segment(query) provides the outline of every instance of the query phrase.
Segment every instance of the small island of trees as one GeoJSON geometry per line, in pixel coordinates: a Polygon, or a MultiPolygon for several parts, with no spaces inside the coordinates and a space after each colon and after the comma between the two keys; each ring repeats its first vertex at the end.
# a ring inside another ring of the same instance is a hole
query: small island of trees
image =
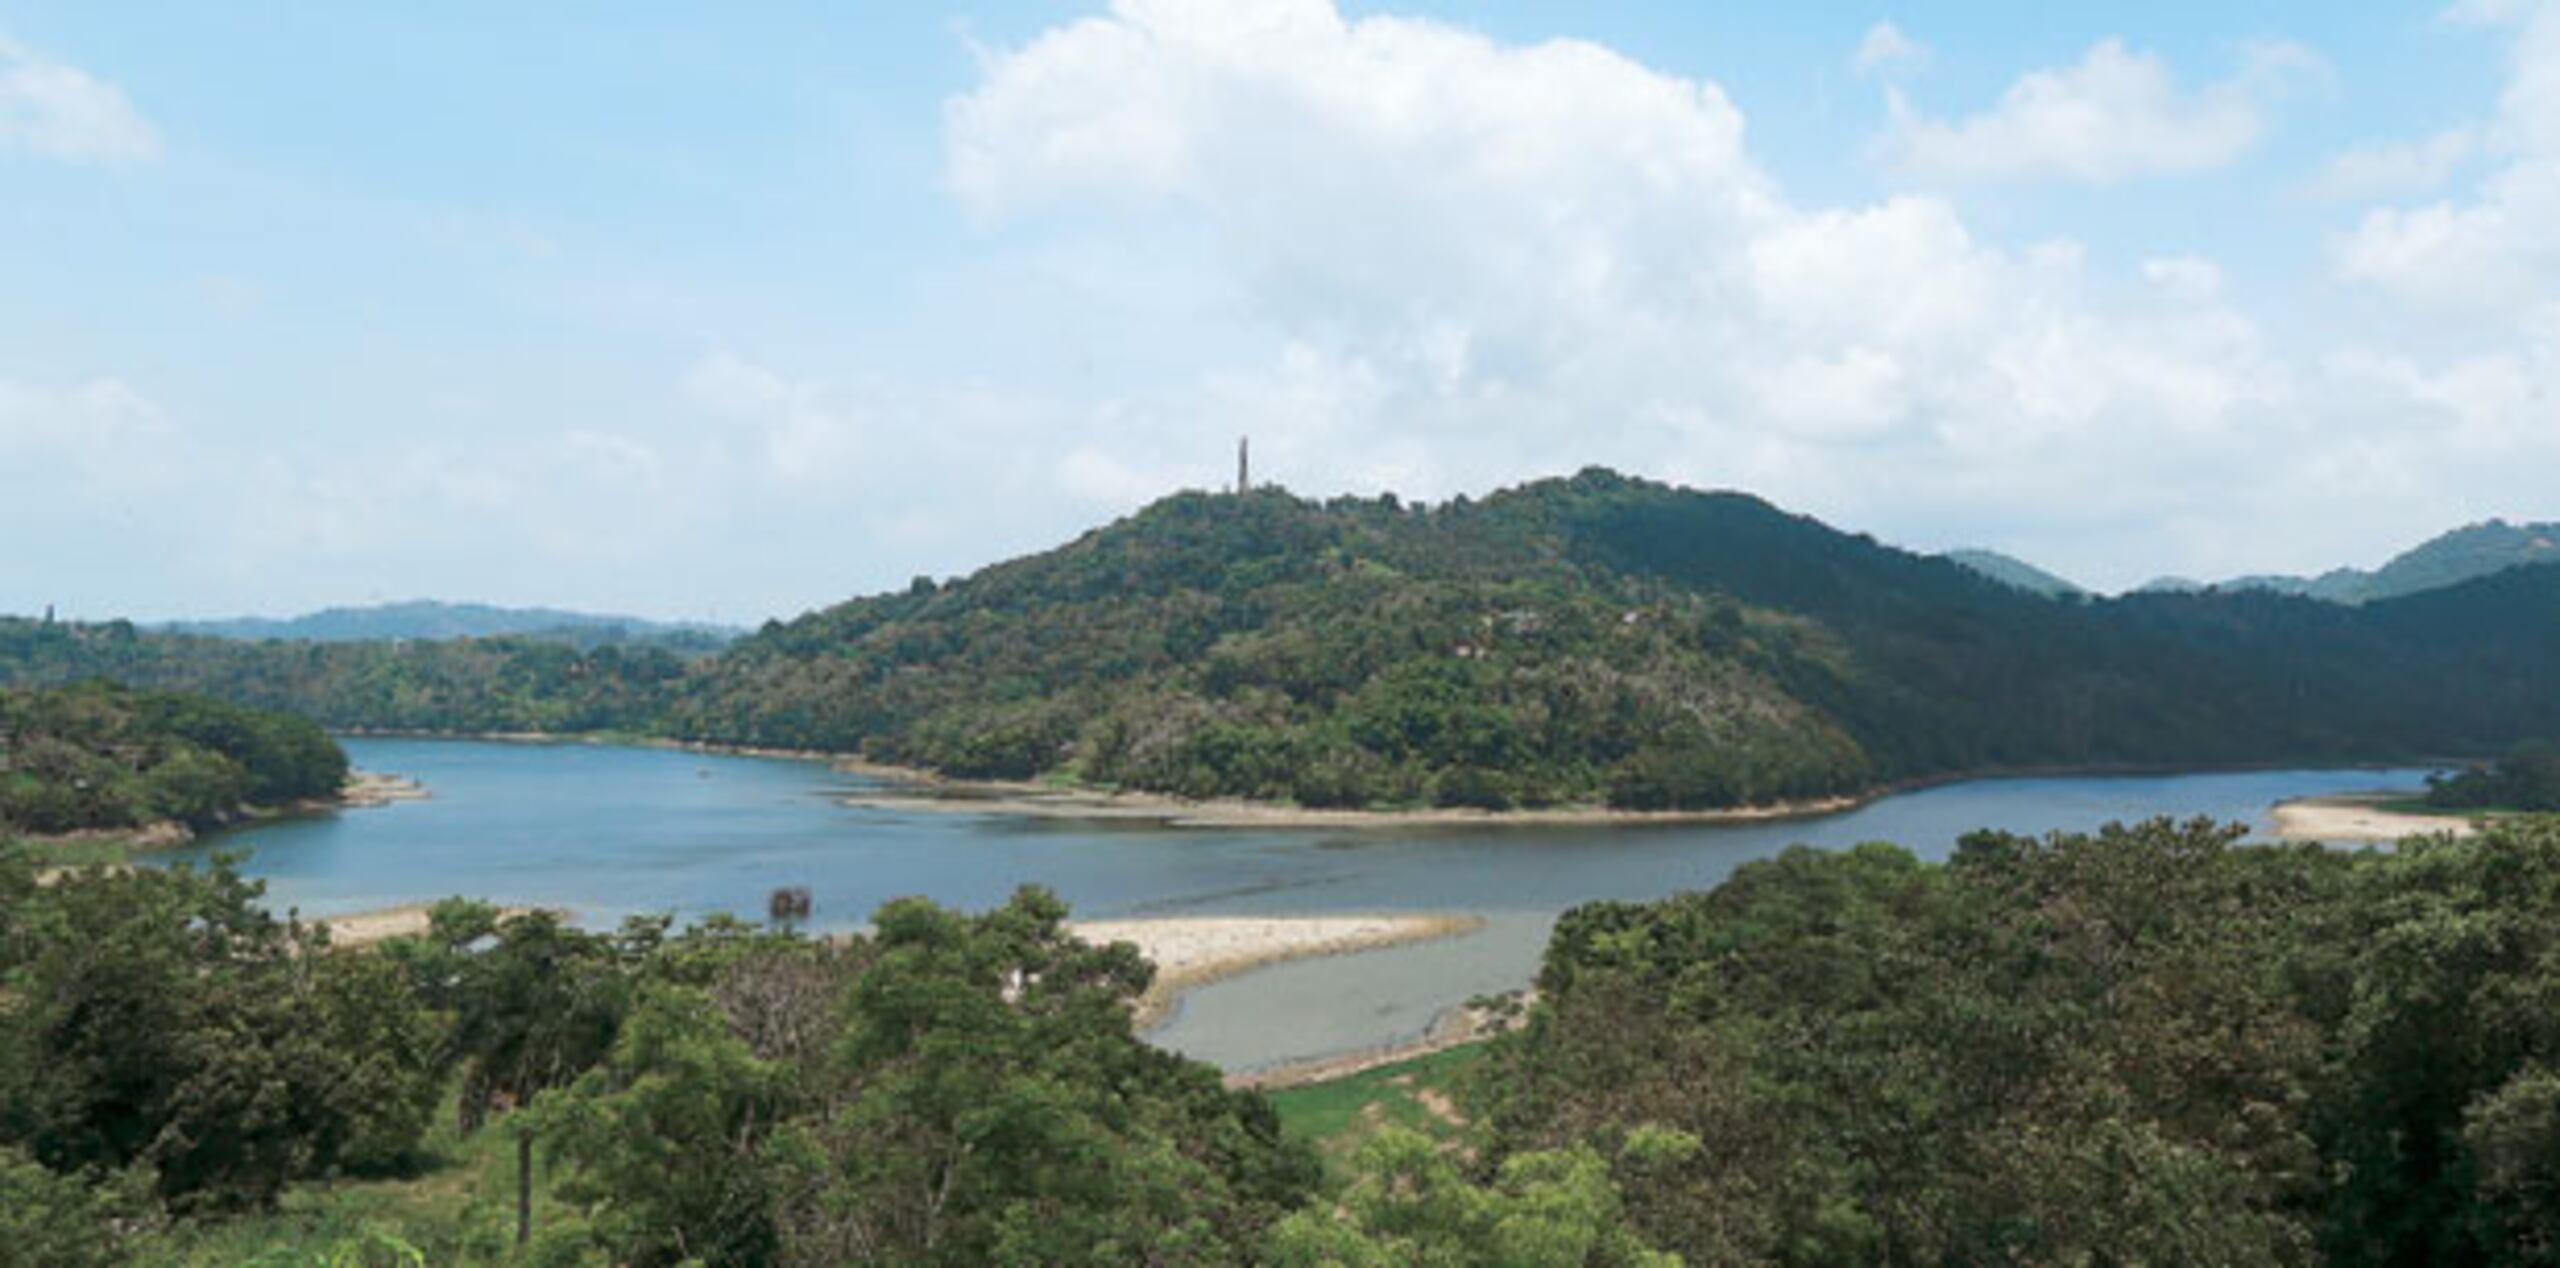
{"type": "Polygon", "coordinates": [[[2430,777],[2424,803],[2431,808],[2464,811],[2560,812],[2560,744],[2545,741],[2523,744],[2497,762],[2469,767],[2450,775],[2430,777]]]}

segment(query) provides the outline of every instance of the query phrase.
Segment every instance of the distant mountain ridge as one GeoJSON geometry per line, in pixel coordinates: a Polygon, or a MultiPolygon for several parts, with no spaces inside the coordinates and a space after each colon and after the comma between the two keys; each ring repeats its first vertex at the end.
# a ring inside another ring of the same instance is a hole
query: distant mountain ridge
{"type": "Polygon", "coordinates": [[[2298,583],[2309,596],[2350,603],[2365,603],[2439,589],[2516,567],[2560,562],[2560,523],[2511,524],[2498,518],[2448,532],[2395,557],[2371,573],[2344,567],[2311,579],[2285,577],[2240,579],[2225,588],[2284,588],[2298,583]]]}
{"type": "MultiPolygon", "coordinates": [[[[2445,588],[2516,567],[2560,563],[2560,523],[2511,524],[2500,518],[2449,531],[2396,556],[2374,571],[2341,566],[2313,577],[2285,574],[2251,574],[2211,584],[2180,576],[2159,576],[2127,592],[2137,594],[2261,591],[2347,605],[2362,604],[2445,588]]],[[[1986,550],[1955,550],[1940,556],[2018,589],[2051,597],[2088,594],[2084,589],[2056,575],[2008,555],[1986,550]]]]}
{"type": "Polygon", "coordinates": [[[542,636],[586,646],[603,641],[648,640],[671,636],[724,643],[744,633],[740,629],[698,622],[661,622],[630,616],[589,613],[541,607],[514,608],[483,604],[417,600],[379,605],[332,607],[289,618],[248,617],[169,622],[156,627],[170,632],[251,641],[353,642],[542,636]]]}
{"type": "Polygon", "coordinates": [[[2087,589],[2067,579],[2006,554],[1986,549],[1961,549],[1946,552],[1942,557],[2014,588],[2055,598],[2085,597],[2090,593],[2087,589]]]}

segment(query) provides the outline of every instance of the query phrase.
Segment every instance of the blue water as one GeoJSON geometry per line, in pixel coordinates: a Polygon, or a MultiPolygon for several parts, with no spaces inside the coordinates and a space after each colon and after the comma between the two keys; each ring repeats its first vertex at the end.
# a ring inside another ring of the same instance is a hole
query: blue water
{"type": "Polygon", "coordinates": [[[244,871],[266,881],[270,903],[320,916],[453,895],[566,908],[592,926],[638,912],[759,914],[776,886],[807,886],[819,928],[853,927],[886,899],[913,894],[968,908],[997,904],[1022,883],[1049,885],[1085,917],[1453,910],[1486,914],[1485,931],[1452,941],[1270,968],[1193,992],[1157,1041],[1234,1068],[1396,1042],[1420,1033],[1440,1010],[1475,994],[1521,984],[1531,975],[1555,913],[1591,898],[1645,898],[1714,885],[1739,864],[1799,843],[1828,848],[1884,839],[1935,859],[1977,827],[2029,832],[2088,829],[2110,820],[2201,815],[2262,825],[2271,804],[2296,795],[2419,786],[2423,771],[2284,771],[2176,776],[1983,780],[1897,795],[1836,816],[1756,824],[1577,828],[1477,827],[1377,831],[1182,829],[845,806],[840,796],[870,785],[820,764],[605,746],[359,738],[345,743],[357,767],[418,777],[431,800],[248,828],[167,856],[198,860],[216,849],[249,851],[244,871]]]}

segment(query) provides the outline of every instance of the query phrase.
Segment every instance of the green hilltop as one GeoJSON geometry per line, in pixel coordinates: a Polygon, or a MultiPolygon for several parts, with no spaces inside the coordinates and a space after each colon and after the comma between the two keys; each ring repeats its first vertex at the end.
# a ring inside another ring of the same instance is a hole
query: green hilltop
{"type": "Polygon", "coordinates": [[[102,626],[0,623],[0,679],[51,681],[99,674],[301,711],[339,728],[615,732],[852,753],[964,776],[1061,778],[1196,797],[1233,796],[1333,805],[1716,807],[1858,791],[1897,781],[2004,770],[2383,760],[2496,752],[2547,729],[2560,706],[2560,569],[2521,567],[2355,608],[2262,591],[2148,594],[2056,604],[1949,560],[1896,549],[1737,493],[1685,490],[1596,469],[1428,507],[1391,498],[1308,500],[1277,490],[1175,495],[1053,550],[778,622],[692,661],[650,647],[579,648],[515,638],[400,644],[243,644],[102,626]]]}
{"type": "MultiPolygon", "coordinates": [[[[2212,588],[2228,591],[2261,590],[2343,604],[2358,604],[2403,597],[2450,587],[2512,569],[2560,564],[2560,523],[2513,524],[2494,519],[2447,532],[2396,556],[2372,572],[2345,566],[2316,575],[2254,574],[2217,582],[2212,588]]],[[[2202,583],[2180,578],[2160,578],[2144,588],[2160,590],[2198,590],[2208,588],[2202,583]]],[[[2026,583],[2004,575],[2015,584],[2026,583]]]]}
{"type": "Polygon", "coordinates": [[[1943,557],[1992,579],[2022,590],[2054,598],[2080,598],[2090,593],[2085,588],[2061,576],[2001,552],[1985,549],[1960,549],[1946,552],[1943,557]]]}

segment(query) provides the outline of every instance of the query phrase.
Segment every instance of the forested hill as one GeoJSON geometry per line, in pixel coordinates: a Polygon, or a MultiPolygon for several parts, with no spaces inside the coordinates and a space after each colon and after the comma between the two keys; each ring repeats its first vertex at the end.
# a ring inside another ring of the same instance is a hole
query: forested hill
{"type": "Polygon", "coordinates": [[[2542,523],[2510,524],[2502,520],[2491,520],[2445,533],[2397,556],[2373,572],[2341,567],[2316,577],[2280,576],[2245,577],[2222,583],[2221,589],[2268,589],[2346,603],[2361,603],[2425,592],[2522,566],[2560,564],[2560,524],[2542,523]]]}
{"type": "Polygon", "coordinates": [[[2242,827],[2161,821],[2041,839],[1972,833],[1945,863],[1923,863],[1893,845],[1789,853],[1743,866],[1713,892],[1580,906],[1559,919],[1538,980],[1541,1001],[1525,1029],[1499,1041],[1467,1100],[1486,1130],[1476,1164],[1490,1173],[1515,1151],[1617,1141],[1628,1222],[1643,1240],[1699,1265],[1961,1264],[2492,1265],[2547,1264],[2560,1213],[2550,1178],[2560,1134],[2560,1029],[2548,1004],[2560,976],[2560,819],[2497,824],[2475,840],[2416,839],[2389,851],[2237,847],[2242,827]]]}
{"type": "Polygon", "coordinates": [[[338,727],[642,731],[708,740],[840,750],[971,775],[1057,775],[1138,788],[1346,804],[1607,802],[1635,807],[1727,805],[1858,789],[1897,779],[2003,769],[2365,760],[2494,753],[2551,728],[2560,708],[2560,567],[2524,567],[2408,597],[2349,607],[2264,592],[2162,594],[2061,604],[1736,494],[1683,490],[1596,471],[1425,508],[1387,498],[1308,501],[1277,491],[1176,495],[1055,550],[777,623],[693,664],[642,649],[583,650],[511,640],[344,646],[214,644],[117,628],[0,623],[0,676],[55,678],[102,673],[298,709],[338,727]]]}
{"type": "Polygon", "coordinates": [[[132,690],[101,683],[46,689],[0,688],[0,843],[17,833],[55,834],[80,830],[137,828],[169,820],[200,828],[222,822],[244,812],[337,795],[347,776],[347,760],[337,744],[310,722],[196,696],[132,690]]]}
{"type": "Polygon", "coordinates": [[[681,732],[762,743],[864,749],[876,756],[974,774],[1027,775],[1063,768],[1089,780],[1185,793],[1287,798],[1318,805],[1427,802],[1495,806],[1605,800],[1632,806],[1728,804],[1860,788],[1877,774],[1852,736],[1782,684],[1830,674],[1841,650],[1817,626],[1711,591],[1613,571],[1577,557],[1553,518],[1574,484],[1425,509],[1385,500],[1303,501],[1273,490],[1240,496],[1180,495],[1054,551],[998,566],[951,586],[855,601],[749,637],[705,670],[675,714],[681,732]]]}
{"type": "Polygon", "coordinates": [[[2062,605],[1736,494],[1692,492],[1593,471],[1472,501],[1418,509],[1387,500],[1314,503],[1276,492],[1172,498],[1061,549],[993,568],[954,586],[857,601],[762,632],[708,668],[679,715],[689,733],[844,748],[967,771],[1057,769],[1152,787],[1287,796],[1292,771],[1319,800],[1337,791],[1319,772],[1347,772],[1356,793],[1386,799],[1477,794],[1483,771],[1514,777],[1503,791],[1524,799],[1601,794],[1625,805],[1712,804],[1913,776],[2004,768],[2382,759],[2496,750],[2560,717],[2560,569],[2526,568],[2358,610],[2266,593],[2162,595],[2062,605]]]}
{"type": "Polygon", "coordinates": [[[2091,595],[2089,590],[2065,578],[2008,555],[1986,549],[1964,549],[1944,553],[1942,557],[2015,588],[2057,599],[2081,599],[2091,595]]]}

